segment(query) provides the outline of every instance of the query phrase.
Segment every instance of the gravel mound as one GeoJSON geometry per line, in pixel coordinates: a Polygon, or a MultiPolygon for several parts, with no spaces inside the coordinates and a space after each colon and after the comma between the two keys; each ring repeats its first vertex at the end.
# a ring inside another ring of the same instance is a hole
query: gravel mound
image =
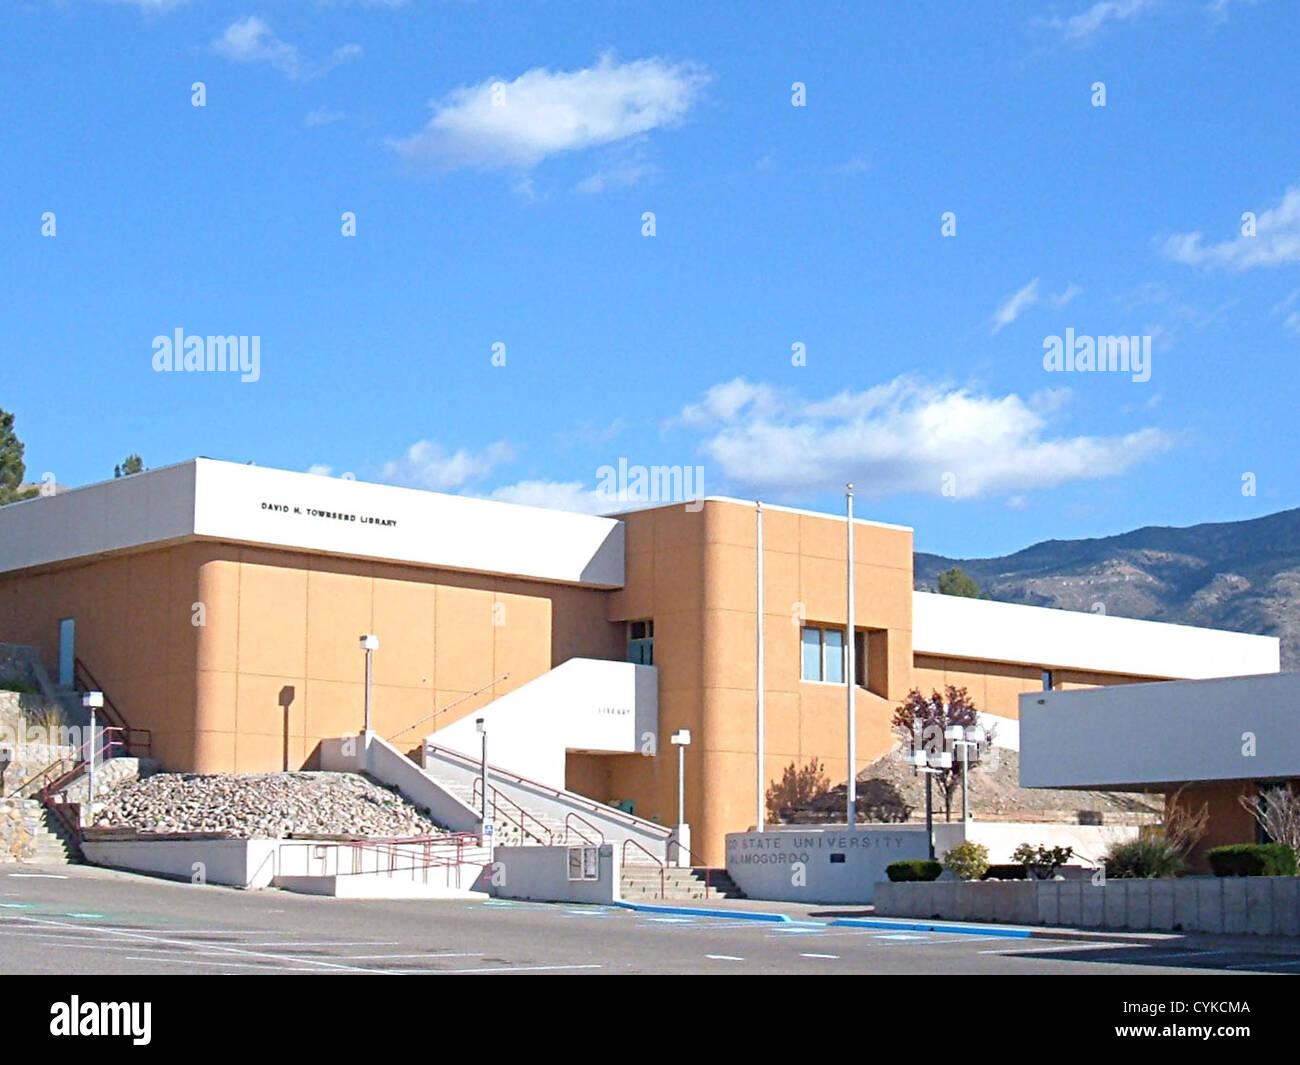
{"type": "Polygon", "coordinates": [[[159,773],[120,788],[109,795],[95,819],[95,828],[166,834],[220,834],[240,838],[283,838],[292,836],[382,838],[434,835],[447,831],[395,792],[357,774],[332,772],[293,772],[249,775],[223,774],[208,775],[159,773]]]}

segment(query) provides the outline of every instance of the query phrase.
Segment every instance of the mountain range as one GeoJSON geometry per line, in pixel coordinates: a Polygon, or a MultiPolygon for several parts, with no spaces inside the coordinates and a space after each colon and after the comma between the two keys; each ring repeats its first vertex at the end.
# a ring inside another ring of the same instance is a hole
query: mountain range
{"type": "Polygon", "coordinates": [[[1204,626],[1280,637],[1282,669],[1300,669],[1300,507],[1254,519],[1177,528],[1151,526],[1104,538],[1046,541],[998,558],[956,559],[918,552],[914,557],[914,579],[917,590],[937,591],[938,574],[956,565],[971,576],[988,598],[1000,601],[1100,613],[1140,619],[1204,626]]]}

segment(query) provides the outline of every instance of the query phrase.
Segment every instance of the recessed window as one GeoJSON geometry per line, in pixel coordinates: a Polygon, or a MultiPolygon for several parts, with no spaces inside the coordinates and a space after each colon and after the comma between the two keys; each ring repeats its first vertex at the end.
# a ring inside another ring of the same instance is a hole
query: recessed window
{"type": "Polygon", "coordinates": [[[653,649],[654,641],[654,623],[652,619],[634,621],[628,622],[628,661],[643,665],[654,665],[653,649]]]}
{"type": "Polygon", "coordinates": [[[1043,691],[1051,691],[1054,687],[1054,682],[1052,670],[1043,670],[1041,674],[1042,688],[1043,691]]]}
{"type": "Polygon", "coordinates": [[[801,629],[801,679],[807,681],[843,684],[845,679],[844,633],[839,629],[806,626],[801,629]]]}

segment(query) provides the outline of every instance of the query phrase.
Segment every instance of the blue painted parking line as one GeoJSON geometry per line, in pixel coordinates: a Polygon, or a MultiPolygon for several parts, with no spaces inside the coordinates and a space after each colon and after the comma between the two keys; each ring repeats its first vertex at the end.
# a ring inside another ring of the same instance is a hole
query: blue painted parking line
{"type": "Polygon", "coordinates": [[[927,932],[972,935],[1006,938],[1029,938],[1033,935],[1031,929],[998,926],[953,924],[930,922],[912,922],[889,919],[854,918],[839,918],[828,923],[832,926],[880,929],[901,932],[927,932]]]}
{"type": "Polygon", "coordinates": [[[792,919],[787,915],[783,914],[736,910],[728,911],[712,908],[671,907],[619,901],[612,904],[618,907],[629,909],[638,912],[708,918],[783,923],[792,923],[792,919]]]}

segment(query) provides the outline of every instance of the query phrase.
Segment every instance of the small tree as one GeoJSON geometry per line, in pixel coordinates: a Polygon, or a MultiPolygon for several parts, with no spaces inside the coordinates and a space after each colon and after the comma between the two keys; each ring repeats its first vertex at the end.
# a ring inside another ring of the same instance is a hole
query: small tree
{"type": "Polygon", "coordinates": [[[139,455],[133,453],[126,458],[122,464],[115,466],[114,478],[119,478],[135,474],[144,471],[143,461],[139,455]]]}
{"type": "Polygon", "coordinates": [[[820,760],[813,758],[803,768],[798,768],[795,762],[786,767],[780,780],[770,783],[766,793],[766,805],[769,818],[774,821],[783,821],[795,811],[804,808],[828,792],[830,784],[820,760]]]}
{"type": "Polygon", "coordinates": [[[943,864],[958,878],[965,881],[980,879],[989,868],[988,848],[973,841],[967,840],[950,849],[943,857],[943,864]]]}
{"type": "Polygon", "coordinates": [[[938,588],[940,594],[976,598],[980,598],[980,590],[975,580],[958,567],[954,566],[938,575],[938,588]]]}
{"type": "MultiPolygon", "coordinates": [[[[928,698],[918,689],[912,689],[902,704],[896,708],[890,727],[906,748],[936,753],[946,750],[945,729],[954,724],[964,728],[978,725],[978,709],[970,699],[966,689],[949,685],[942,693],[934,689],[928,698]]],[[[944,800],[945,820],[951,821],[952,799],[961,782],[962,763],[958,753],[954,754],[953,767],[937,771],[935,775],[944,800]]],[[[980,759],[981,748],[967,748],[970,764],[977,764],[980,759]]],[[[987,739],[993,739],[991,730],[987,739]]]]}
{"type": "Polygon", "coordinates": [[[1271,842],[1288,845],[1296,854],[1300,854],[1300,797],[1293,785],[1280,784],[1260,790],[1257,795],[1240,797],[1239,802],[1252,816],[1271,842]]]}
{"type": "Polygon", "coordinates": [[[1051,879],[1059,867],[1067,863],[1073,855],[1072,847],[1049,847],[1042,845],[1035,846],[1029,843],[1021,843],[1012,853],[1013,860],[1025,866],[1034,878],[1041,880],[1051,879]]]}
{"type": "Polygon", "coordinates": [[[14,429],[15,416],[0,408],[0,505],[27,499],[39,493],[37,488],[22,489],[22,485],[25,477],[24,446],[14,429]]]}

